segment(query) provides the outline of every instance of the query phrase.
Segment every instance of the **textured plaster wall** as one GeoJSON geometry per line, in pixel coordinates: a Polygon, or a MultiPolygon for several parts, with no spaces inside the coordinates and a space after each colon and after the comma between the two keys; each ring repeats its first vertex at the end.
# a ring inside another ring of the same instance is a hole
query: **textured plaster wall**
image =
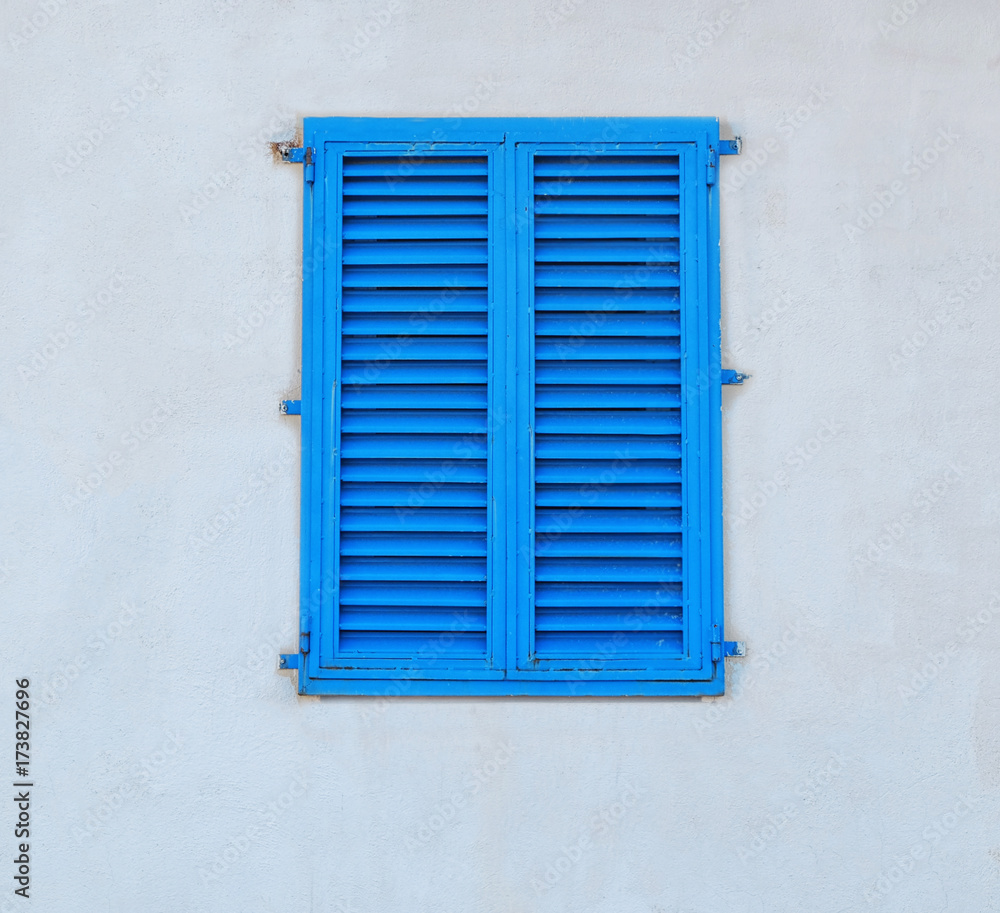
{"type": "MultiPolygon", "coordinates": [[[[12,741],[13,678],[30,676],[33,694],[32,900],[13,897],[13,862],[0,861],[0,910],[344,913],[577,911],[688,913],[997,910],[1000,884],[1000,621],[997,500],[1000,67],[996,5],[985,0],[811,4],[774,0],[715,2],[407,2],[8,0],[2,14],[2,314],[0,318],[0,606],[0,741],[12,741]],[[729,694],[718,700],[300,700],[274,657],[293,646],[298,576],[298,423],[275,408],[299,390],[301,169],[272,162],[267,142],[292,138],[305,114],[454,115],[719,115],[725,136],[743,135],[744,155],[722,161],[724,362],[754,377],[724,394],[728,636],[747,640],[751,655],[729,665],[729,694]]],[[[2,810],[0,860],[13,860],[12,804],[2,810]]]]}

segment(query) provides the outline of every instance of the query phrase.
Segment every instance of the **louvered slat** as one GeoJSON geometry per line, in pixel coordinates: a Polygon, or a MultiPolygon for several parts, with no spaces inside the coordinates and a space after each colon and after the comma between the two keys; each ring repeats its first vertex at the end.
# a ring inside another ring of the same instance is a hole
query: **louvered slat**
{"type": "Polygon", "coordinates": [[[380,156],[351,153],[343,159],[341,360],[339,517],[340,527],[338,656],[369,661],[383,657],[417,666],[430,649],[437,660],[486,658],[487,553],[488,253],[488,169],[485,155],[380,156]]]}
{"type": "Polygon", "coordinates": [[[565,658],[587,667],[615,636],[615,660],[639,655],[678,658],[684,650],[681,444],[679,164],[677,156],[604,153],[583,161],[537,152],[534,157],[534,571],[533,660],[565,658]]]}

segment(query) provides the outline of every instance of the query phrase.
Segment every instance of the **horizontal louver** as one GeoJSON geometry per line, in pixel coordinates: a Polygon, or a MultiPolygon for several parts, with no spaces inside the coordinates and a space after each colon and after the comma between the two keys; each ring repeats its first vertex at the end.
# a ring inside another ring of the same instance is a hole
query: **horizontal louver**
{"type": "Polygon", "coordinates": [[[454,660],[486,659],[487,651],[487,470],[486,447],[488,379],[488,164],[486,155],[347,155],[343,159],[342,200],[339,530],[339,591],[335,654],[339,663],[387,658],[427,668],[454,660]]]}
{"type": "Polygon", "coordinates": [[[534,620],[529,661],[560,659],[580,670],[641,655],[675,660],[684,654],[682,537],[679,157],[668,154],[567,156],[537,152],[533,158],[534,523],[534,620]]]}

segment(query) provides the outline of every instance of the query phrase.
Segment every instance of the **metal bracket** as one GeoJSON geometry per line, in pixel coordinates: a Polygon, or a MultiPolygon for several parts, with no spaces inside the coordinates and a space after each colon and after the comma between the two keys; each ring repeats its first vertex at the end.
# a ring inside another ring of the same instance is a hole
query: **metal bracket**
{"type": "Polygon", "coordinates": [[[712,660],[716,662],[721,661],[723,657],[740,656],[746,655],[746,649],[745,642],[739,641],[723,641],[720,625],[713,625],[711,647],[711,652],[712,660]]]}
{"type": "Polygon", "coordinates": [[[304,177],[307,182],[311,183],[314,179],[314,158],[315,150],[311,147],[296,147],[283,149],[281,153],[283,161],[287,163],[300,163],[304,165],[304,177]]]}
{"type": "Polygon", "coordinates": [[[301,400],[282,400],[279,405],[279,410],[281,414],[296,415],[301,415],[301,400]]]}
{"type": "Polygon", "coordinates": [[[707,166],[706,181],[709,186],[716,184],[719,168],[719,156],[724,155],[739,154],[741,146],[741,139],[738,137],[733,140],[720,140],[716,146],[710,145],[708,149],[709,155],[707,166]]]}
{"type": "Polygon", "coordinates": [[[721,383],[724,385],[742,385],[744,380],[751,376],[734,370],[726,369],[721,370],[721,383]]]}
{"type": "Polygon", "coordinates": [[[306,159],[306,152],[310,153],[310,162],[311,160],[312,147],[292,147],[282,149],[281,154],[283,161],[287,163],[305,163],[306,159]]]}
{"type": "Polygon", "coordinates": [[[292,654],[279,654],[279,670],[305,669],[305,655],[310,651],[310,635],[307,631],[300,634],[300,652],[292,654]]]}

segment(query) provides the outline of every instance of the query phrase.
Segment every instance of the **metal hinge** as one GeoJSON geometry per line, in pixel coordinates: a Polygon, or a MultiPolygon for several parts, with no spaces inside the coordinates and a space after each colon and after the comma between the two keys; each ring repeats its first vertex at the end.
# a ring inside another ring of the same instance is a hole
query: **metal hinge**
{"type": "Polygon", "coordinates": [[[279,410],[281,414],[296,415],[301,415],[301,400],[282,400],[279,405],[279,410]]]}
{"type": "Polygon", "coordinates": [[[742,385],[744,380],[751,376],[734,370],[724,369],[721,372],[721,383],[724,385],[742,385]]]}
{"type": "Polygon", "coordinates": [[[716,662],[720,661],[723,657],[746,656],[746,647],[745,642],[739,641],[722,641],[719,632],[717,624],[714,628],[714,636],[711,644],[712,656],[712,660],[716,662]]]}
{"type": "Polygon", "coordinates": [[[720,140],[717,145],[710,145],[708,150],[709,152],[709,159],[707,165],[707,169],[706,180],[708,185],[713,185],[717,183],[718,174],[719,156],[724,155],[739,154],[741,146],[741,141],[738,136],[733,140],[720,140]]]}
{"type": "Polygon", "coordinates": [[[716,641],[712,643],[712,660],[718,662],[724,657],[745,656],[746,652],[745,642],[739,641],[726,641],[723,643],[716,641]]]}
{"type": "Polygon", "coordinates": [[[300,163],[304,165],[304,178],[307,183],[314,182],[315,164],[314,156],[316,151],[311,147],[296,147],[283,149],[281,153],[283,161],[287,163],[300,163]]]}
{"type": "Polygon", "coordinates": [[[305,655],[310,651],[310,633],[304,630],[300,635],[300,652],[292,654],[279,654],[279,669],[283,670],[300,669],[305,669],[305,655]]]}

